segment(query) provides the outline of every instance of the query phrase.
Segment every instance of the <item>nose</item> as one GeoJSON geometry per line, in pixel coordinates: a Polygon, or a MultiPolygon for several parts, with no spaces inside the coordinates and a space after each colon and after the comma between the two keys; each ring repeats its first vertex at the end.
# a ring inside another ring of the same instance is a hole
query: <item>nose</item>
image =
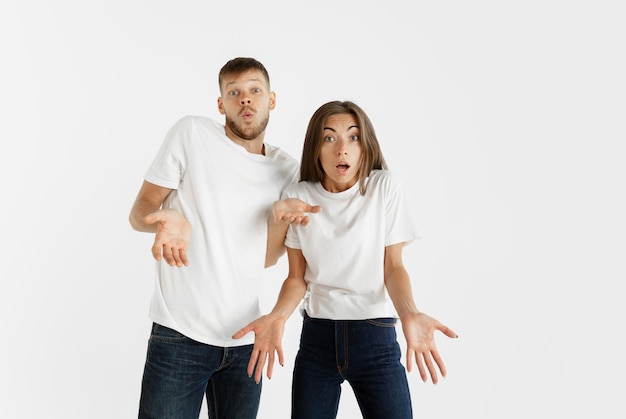
{"type": "Polygon", "coordinates": [[[247,105],[251,103],[251,101],[249,97],[247,95],[243,94],[240,100],[242,105],[247,105]]]}
{"type": "Polygon", "coordinates": [[[347,155],[348,152],[347,141],[343,140],[338,140],[336,144],[337,154],[337,155],[341,156],[342,155],[347,155]]]}

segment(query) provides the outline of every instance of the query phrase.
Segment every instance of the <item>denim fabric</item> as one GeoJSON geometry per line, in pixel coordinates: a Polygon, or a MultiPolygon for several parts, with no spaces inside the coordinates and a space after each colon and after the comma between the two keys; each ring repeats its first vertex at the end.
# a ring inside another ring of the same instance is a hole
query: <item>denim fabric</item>
{"type": "Polygon", "coordinates": [[[412,418],[412,406],[405,368],[400,362],[401,351],[396,339],[395,318],[384,318],[364,320],[337,321],[311,318],[305,314],[301,335],[300,347],[295,362],[292,387],[292,419],[327,419],[336,417],[339,404],[342,383],[347,380],[354,392],[363,417],[367,419],[405,419],[412,418]]]}
{"type": "Polygon", "coordinates": [[[253,378],[249,378],[246,371],[253,345],[223,348],[197,342],[169,328],[153,323],[151,336],[149,341],[142,385],[139,412],[139,419],[198,419],[205,393],[209,414],[211,419],[225,419],[232,418],[251,419],[256,418],[259,405],[262,384],[256,384],[253,378]]]}

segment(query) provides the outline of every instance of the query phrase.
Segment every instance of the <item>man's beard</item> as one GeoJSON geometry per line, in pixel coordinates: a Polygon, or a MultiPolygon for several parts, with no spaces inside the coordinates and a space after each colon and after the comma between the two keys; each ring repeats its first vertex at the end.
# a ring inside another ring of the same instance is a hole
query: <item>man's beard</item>
{"type": "Polygon", "coordinates": [[[263,120],[261,121],[259,125],[249,127],[245,129],[237,125],[235,121],[226,118],[226,124],[234,134],[244,140],[254,140],[262,134],[268,124],[269,120],[269,115],[263,120]]]}

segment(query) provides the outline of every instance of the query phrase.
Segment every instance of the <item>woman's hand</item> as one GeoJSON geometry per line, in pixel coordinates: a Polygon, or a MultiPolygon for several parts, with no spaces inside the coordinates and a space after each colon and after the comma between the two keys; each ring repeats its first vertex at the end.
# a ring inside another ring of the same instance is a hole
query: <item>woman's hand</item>
{"type": "Polygon", "coordinates": [[[254,379],[257,384],[260,382],[266,362],[267,364],[267,377],[271,380],[276,355],[278,355],[278,362],[282,367],[284,364],[284,356],[281,344],[286,318],[270,313],[259,318],[249,324],[238,331],[233,335],[233,339],[238,339],[250,332],[255,332],[255,341],[251,357],[248,366],[247,373],[251,378],[254,373],[254,379]]]}
{"type": "Polygon", "coordinates": [[[277,201],[272,205],[272,214],[275,224],[290,224],[306,226],[310,220],[308,213],[316,213],[322,210],[320,206],[314,206],[296,198],[288,198],[288,199],[277,201]]]}
{"type": "Polygon", "coordinates": [[[437,366],[442,376],[446,377],[446,370],[445,365],[436,347],[434,336],[435,331],[439,331],[451,338],[458,338],[457,334],[449,328],[441,323],[437,320],[421,312],[409,313],[401,316],[402,328],[407,344],[407,352],[406,356],[407,370],[411,372],[414,358],[422,380],[426,382],[428,378],[426,370],[427,369],[434,385],[438,382],[437,366]]]}

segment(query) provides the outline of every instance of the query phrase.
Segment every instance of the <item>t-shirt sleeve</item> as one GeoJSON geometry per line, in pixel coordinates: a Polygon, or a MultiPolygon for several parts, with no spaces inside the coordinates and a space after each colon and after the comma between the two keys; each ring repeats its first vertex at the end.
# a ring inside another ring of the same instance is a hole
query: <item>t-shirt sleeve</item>
{"type": "Polygon", "coordinates": [[[384,185],[385,207],[385,224],[386,228],[385,235],[385,246],[401,243],[408,244],[421,237],[415,223],[407,201],[402,183],[395,177],[389,174],[385,179],[384,185]]]}
{"type": "Polygon", "coordinates": [[[184,117],[175,123],[168,131],[162,144],[144,177],[145,180],[156,185],[172,189],[177,189],[184,176],[186,163],[185,152],[188,143],[193,129],[193,121],[191,117],[184,117]]]}

